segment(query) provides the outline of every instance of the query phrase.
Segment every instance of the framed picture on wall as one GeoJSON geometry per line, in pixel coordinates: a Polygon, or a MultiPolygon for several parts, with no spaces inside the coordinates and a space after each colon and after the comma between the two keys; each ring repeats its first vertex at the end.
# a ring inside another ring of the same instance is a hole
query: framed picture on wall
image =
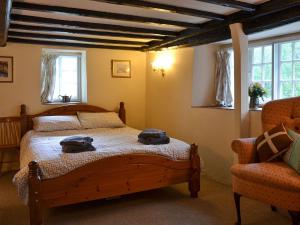
{"type": "Polygon", "coordinates": [[[121,78],[131,78],[131,61],[129,60],[111,60],[111,69],[112,77],[121,78]]]}
{"type": "Polygon", "coordinates": [[[13,57],[7,56],[0,56],[0,82],[6,82],[8,83],[13,82],[13,57]]]}

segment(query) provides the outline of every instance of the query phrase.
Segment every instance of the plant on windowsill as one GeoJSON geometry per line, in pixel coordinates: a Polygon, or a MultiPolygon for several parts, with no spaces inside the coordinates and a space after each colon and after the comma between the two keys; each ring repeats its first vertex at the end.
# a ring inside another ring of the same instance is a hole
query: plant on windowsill
{"type": "Polygon", "coordinates": [[[263,101],[264,99],[262,98],[266,95],[266,91],[265,88],[263,88],[261,84],[257,82],[253,83],[251,83],[248,89],[248,94],[250,98],[249,108],[252,109],[258,108],[259,106],[259,99],[260,97],[263,101]]]}

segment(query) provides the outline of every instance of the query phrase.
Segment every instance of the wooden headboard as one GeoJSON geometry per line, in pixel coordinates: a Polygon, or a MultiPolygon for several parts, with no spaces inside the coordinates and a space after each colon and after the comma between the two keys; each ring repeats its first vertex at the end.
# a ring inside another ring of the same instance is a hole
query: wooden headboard
{"type": "MultiPolygon", "coordinates": [[[[27,115],[26,110],[26,105],[22,104],[21,107],[20,121],[21,123],[21,138],[28,131],[33,129],[33,123],[32,118],[41,116],[45,116],[66,115],[77,115],[77,112],[110,112],[110,111],[100,107],[84,104],[68,105],[55,108],[48,110],[38,114],[32,115],[27,115]]],[[[125,123],[126,123],[126,114],[125,109],[124,102],[120,102],[119,110],[118,113],[121,120],[125,123]]]]}

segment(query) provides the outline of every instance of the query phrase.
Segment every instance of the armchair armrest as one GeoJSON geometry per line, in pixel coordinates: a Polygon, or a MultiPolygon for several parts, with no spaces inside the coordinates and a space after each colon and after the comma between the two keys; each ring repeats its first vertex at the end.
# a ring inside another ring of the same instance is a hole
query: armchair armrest
{"type": "Polygon", "coordinates": [[[255,162],[255,153],[256,151],[255,146],[255,142],[256,138],[246,138],[242,139],[238,139],[233,141],[231,145],[233,151],[238,154],[238,159],[240,164],[244,164],[253,163],[255,162]]]}

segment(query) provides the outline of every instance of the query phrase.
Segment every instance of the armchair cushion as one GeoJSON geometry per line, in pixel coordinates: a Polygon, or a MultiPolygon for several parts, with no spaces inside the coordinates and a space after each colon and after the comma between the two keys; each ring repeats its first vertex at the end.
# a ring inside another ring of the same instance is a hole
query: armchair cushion
{"type": "Polygon", "coordinates": [[[297,133],[291,130],[288,130],[288,133],[294,140],[290,148],[285,154],[283,158],[285,162],[299,173],[300,173],[300,134],[297,133]]]}
{"type": "Polygon", "coordinates": [[[258,155],[260,162],[269,161],[270,161],[278,157],[288,150],[288,149],[293,141],[293,140],[288,134],[283,124],[281,124],[265,132],[257,138],[256,143],[258,155]]]}
{"type": "Polygon", "coordinates": [[[300,192],[300,175],[294,170],[288,166],[283,162],[273,162],[271,163],[266,162],[262,163],[240,164],[232,165],[231,171],[233,175],[239,178],[271,187],[276,188],[283,189],[289,191],[296,191],[300,192]]]}

